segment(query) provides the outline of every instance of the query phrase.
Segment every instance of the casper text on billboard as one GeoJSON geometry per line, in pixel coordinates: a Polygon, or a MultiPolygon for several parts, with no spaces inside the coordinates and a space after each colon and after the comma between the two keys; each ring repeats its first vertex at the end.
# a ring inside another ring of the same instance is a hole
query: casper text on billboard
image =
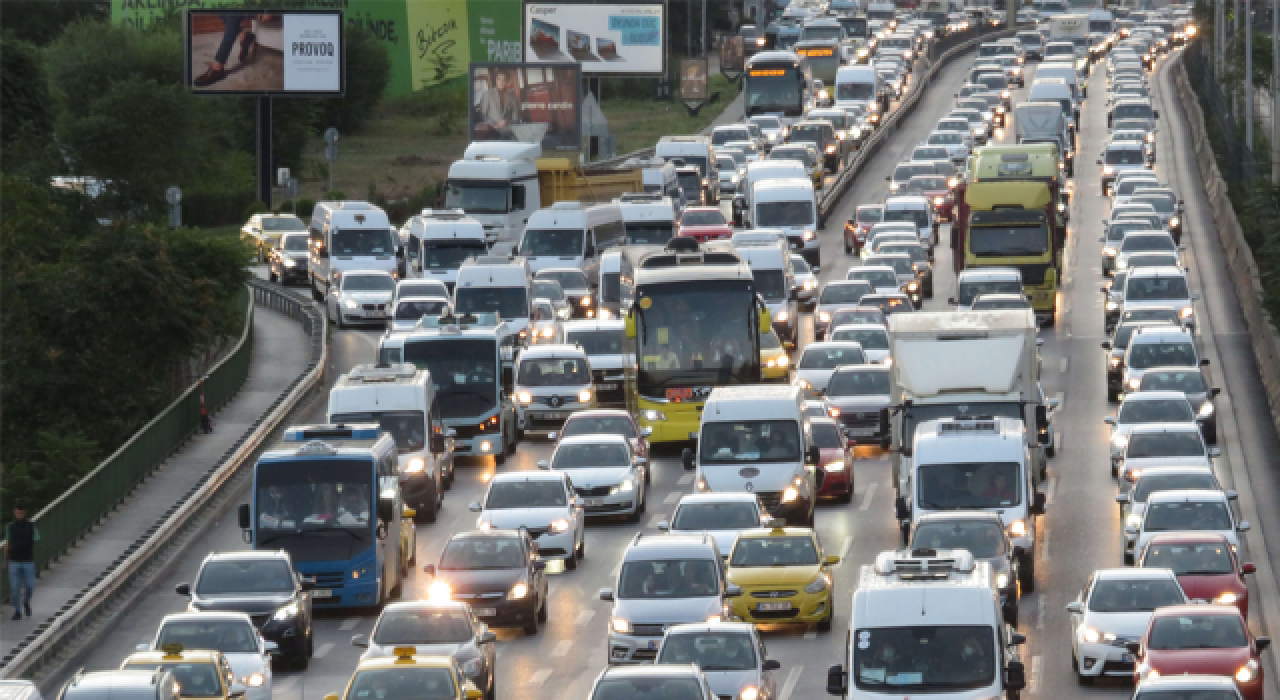
{"type": "Polygon", "coordinates": [[[663,5],[648,3],[622,4],[589,4],[526,2],[524,6],[523,46],[525,62],[532,64],[573,62],[581,65],[584,75],[662,75],[664,71],[664,52],[666,25],[663,5]]]}

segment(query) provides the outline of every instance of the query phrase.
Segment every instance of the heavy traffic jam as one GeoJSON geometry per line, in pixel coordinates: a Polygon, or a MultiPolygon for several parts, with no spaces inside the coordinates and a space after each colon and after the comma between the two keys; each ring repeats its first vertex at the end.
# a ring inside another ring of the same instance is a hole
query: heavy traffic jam
{"type": "Polygon", "coordinates": [[[147,684],[156,697],[339,700],[572,697],[606,700],[787,700],[801,696],[983,698],[1123,692],[1144,700],[1262,700],[1264,636],[1258,636],[1238,496],[1221,481],[1217,396],[1186,256],[1191,236],[1179,183],[1157,167],[1158,71],[1197,31],[1187,7],[1076,9],[1045,1],[1009,13],[928,1],[915,9],[794,0],[768,28],[748,27],[741,116],[696,135],[671,135],[609,170],[583,171],[524,142],[474,142],[450,169],[445,205],[396,224],[369,202],[318,202],[310,220],[259,214],[246,225],[271,281],[301,290],[350,344],[321,409],[260,454],[226,536],[181,577],[174,603],[118,669],[74,675],[62,689],[66,700],[147,684]],[[883,147],[884,179],[852,167],[937,58],[930,45],[980,25],[991,30],[952,60],[957,88],[914,113],[919,139],[883,147]],[[1117,555],[1048,572],[1050,536],[1117,555]],[[1073,510],[1071,530],[1049,513],[1071,504],[1073,482],[1107,483],[1100,508],[1073,510]],[[1089,405],[1088,424],[1061,420],[1066,391],[1089,405]],[[1060,344],[1073,334],[1093,348],[1072,370],[1060,344]],[[1070,451],[1105,430],[1105,463],[1070,451]]]}

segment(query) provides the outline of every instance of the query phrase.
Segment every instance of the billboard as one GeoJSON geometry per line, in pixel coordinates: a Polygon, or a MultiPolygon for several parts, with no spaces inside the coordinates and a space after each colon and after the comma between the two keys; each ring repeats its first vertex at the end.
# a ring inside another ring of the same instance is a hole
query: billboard
{"type": "Polygon", "coordinates": [[[524,6],[523,43],[524,59],[528,64],[573,62],[579,64],[584,75],[663,75],[665,68],[666,23],[663,3],[601,4],[580,4],[525,1],[524,6]]]}
{"type": "Polygon", "coordinates": [[[708,60],[704,58],[681,59],[680,76],[680,92],[681,100],[687,102],[701,102],[708,99],[708,60]]]}
{"type": "Polygon", "coordinates": [[[581,150],[581,96],[579,91],[581,74],[579,64],[472,63],[470,67],[468,103],[470,107],[469,132],[470,140],[503,140],[541,143],[544,152],[581,150]]]}
{"type": "Polygon", "coordinates": [[[341,96],[345,90],[345,51],[342,39],[343,16],[341,11],[290,11],[188,10],[185,14],[184,30],[185,58],[184,74],[188,88],[199,94],[249,94],[279,96],[341,96]]]}
{"type": "Polygon", "coordinates": [[[720,72],[726,76],[735,77],[741,74],[744,69],[744,38],[740,36],[728,36],[722,38],[719,49],[720,72]]]}

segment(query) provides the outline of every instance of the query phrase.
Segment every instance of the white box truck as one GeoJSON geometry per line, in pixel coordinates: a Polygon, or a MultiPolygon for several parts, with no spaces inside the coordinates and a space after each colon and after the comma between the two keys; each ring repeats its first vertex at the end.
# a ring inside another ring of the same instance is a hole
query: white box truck
{"type": "Polygon", "coordinates": [[[541,154],[541,144],[498,141],[477,141],[471,143],[464,152],[464,157],[451,165],[447,176],[445,204],[447,208],[462,210],[482,223],[488,244],[519,241],[531,213],[541,208],[537,161],[541,154]]]}

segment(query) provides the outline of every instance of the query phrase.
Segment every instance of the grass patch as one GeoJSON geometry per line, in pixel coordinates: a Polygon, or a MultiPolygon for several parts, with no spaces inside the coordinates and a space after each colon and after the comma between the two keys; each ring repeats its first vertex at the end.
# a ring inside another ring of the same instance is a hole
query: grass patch
{"type": "Polygon", "coordinates": [[[731,82],[720,73],[709,77],[709,93],[719,92],[720,96],[716,103],[705,105],[696,117],[690,115],[682,103],[677,100],[669,102],[656,102],[650,99],[622,99],[606,98],[601,106],[611,129],[617,140],[617,153],[622,154],[653,146],[661,136],[695,134],[712,122],[738,94],[737,82],[731,82]]]}

